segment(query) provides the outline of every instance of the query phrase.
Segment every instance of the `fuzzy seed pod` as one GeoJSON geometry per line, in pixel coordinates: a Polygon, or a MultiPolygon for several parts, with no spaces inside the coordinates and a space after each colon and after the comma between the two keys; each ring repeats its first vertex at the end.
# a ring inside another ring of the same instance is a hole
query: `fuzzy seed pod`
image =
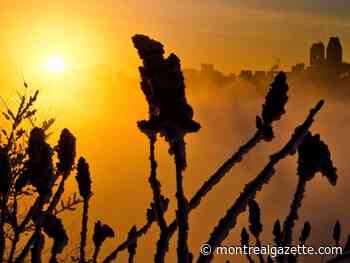
{"type": "Polygon", "coordinates": [[[311,225],[307,220],[304,224],[304,226],[302,230],[301,235],[299,239],[300,243],[305,243],[305,241],[309,238],[311,231],[311,225]]]}
{"type": "MultiPolygon", "coordinates": [[[[132,39],[135,47],[138,51],[138,53],[143,62],[143,66],[139,68],[141,77],[141,88],[146,98],[149,108],[149,120],[145,120],[138,122],[138,128],[150,138],[155,136],[155,134],[160,133],[170,145],[170,152],[174,153],[174,145],[181,143],[186,133],[197,132],[200,128],[200,124],[193,120],[193,110],[187,101],[185,93],[185,87],[184,78],[181,69],[180,60],[176,55],[170,54],[168,58],[164,58],[164,50],[162,44],[144,35],[135,35],[132,39]]],[[[185,157],[183,155],[182,167],[186,167],[185,157]]],[[[184,153],[184,149],[181,151],[184,153]]]]}
{"type": "Polygon", "coordinates": [[[47,194],[50,190],[49,188],[51,180],[53,176],[53,170],[52,157],[53,153],[50,145],[46,143],[45,138],[45,134],[43,129],[37,127],[32,129],[29,139],[27,153],[28,151],[29,158],[25,165],[25,170],[28,174],[31,184],[36,188],[40,195],[47,194]]]}
{"type": "Polygon", "coordinates": [[[73,167],[76,154],[76,138],[72,135],[68,129],[63,129],[63,130],[60,135],[60,138],[58,144],[56,148],[58,155],[59,162],[58,162],[57,166],[58,170],[64,174],[65,174],[71,171],[72,167],[73,167]]]}
{"type": "Polygon", "coordinates": [[[256,121],[256,125],[257,129],[261,131],[263,135],[264,140],[271,141],[274,137],[272,126],[273,122],[280,119],[285,112],[285,106],[288,100],[288,96],[287,93],[289,88],[286,82],[287,78],[284,72],[280,72],[275,78],[273,82],[269,91],[265,98],[265,101],[262,107],[262,112],[261,116],[257,116],[256,121]]]}
{"type": "Polygon", "coordinates": [[[288,100],[287,91],[288,93],[288,86],[286,82],[287,78],[285,73],[280,72],[275,78],[267,95],[265,98],[265,102],[263,106],[262,113],[262,118],[265,123],[269,124],[275,121],[280,119],[285,112],[285,105],[288,100]]]}
{"type": "Polygon", "coordinates": [[[306,181],[311,180],[317,172],[321,172],[329,181],[332,185],[336,185],[338,175],[337,177],[336,169],[333,165],[330,152],[327,145],[321,140],[319,134],[313,135],[309,132],[305,137],[304,141],[301,144],[298,149],[299,158],[298,159],[298,174],[306,181]]]}
{"type": "Polygon", "coordinates": [[[93,237],[93,241],[96,247],[101,247],[102,243],[108,238],[113,238],[115,234],[112,228],[106,224],[102,224],[101,221],[97,221],[95,224],[93,237]]]}
{"type": "Polygon", "coordinates": [[[89,166],[85,159],[82,157],[81,156],[78,162],[77,171],[76,181],[77,179],[80,194],[84,199],[89,198],[91,194],[91,178],[89,168],[89,166]]]}

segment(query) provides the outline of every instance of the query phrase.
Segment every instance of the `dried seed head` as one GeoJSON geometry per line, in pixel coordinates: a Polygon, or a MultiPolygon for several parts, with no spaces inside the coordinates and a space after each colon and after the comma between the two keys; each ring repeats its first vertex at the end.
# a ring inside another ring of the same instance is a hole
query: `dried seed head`
{"type": "Polygon", "coordinates": [[[262,231],[263,227],[260,220],[260,209],[258,203],[254,200],[250,200],[248,204],[249,206],[249,221],[250,223],[249,228],[250,232],[254,235],[257,239],[262,231]]]}
{"type": "Polygon", "coordinates": [[[288,86],[286,82],[287,78],[284,72],[280,72],[275,78],[267,95],[265,98],[265,102],[263,106],[262,113],[262,118],[265,123],[272,123],[272,122],[280,119],[285,112],[285,106],[288,100],[287,91],[288,93],[288,86]]]}
{"type": "Polygon", "coordinates": [[[337,179],[336,168],[334,167],[331,159],[331,155],[327,145],[321,140],[319,134],[313,135],[310,133],[308,133],[301,144],[298,149],[299,158],[298,159],[298,173],[303,179],[307,181],[312,179],[317,172],[321,172],[329,181],[332,185],[336,185],[337,179]]]}
{"type": "Polygon", "coordinates": [[[115,234],[114,233],[113,229],[109,226],[105,224],[102,224],[101,221],[97,221],[95,224],[93,237],[93,241],[96,247],[100,247],[104,241],[108,238],[113,238],[115,234]]]}
{"type": "Polygon", "coordinates": [[[80,194],[84,199],[89,198],[91,194],[91,178],[89,168],[89,166],[85,159],[82,157],[81,156],[78,162],[77,171],[76,181],[77,179],[80,194]]]}
{"type": "Polygon", "coordinates": [[[144,35],[135,35],[132,39],[135,47],[138,51],[138,53],[143,62],[143,66],[140,68],[141,80],[141,88],[147,100],[149,108],[149,120],[141,121],[137,123],[140,130],[149,136],[159,133],[169,142],[171,151],[174,144],[182,140],[186,133],[197,132],[200,128],[200,124],[193,120],[193,109],[188,103],[185,94],[185,87],[183,75],[181,71],[180,60],[176,55],[172,54],[167,58],[164,58],[164,50],[162,44],[144,35]]]}
{"type": "Polygon", "coordinates": [[[5,149],[1,148],[0,151],[0,191],[2,195],[3,195],[7,194],[10,189],[11,179],[11,170],[10,159],[8,155],[8,153],[5,149]]]}
{"type": "Polygon", "coordinates": [[[304,226],[302,230],[301,235],[299,239],[300,243],[305,243],[308,238],[309,238],[311,231],[311,225],[307,220],[304,224],[304,226]]]}
{"type": "Polygon", "coordinates": [[[76,154],[76,138],[72,135],[68,129],[63,129],[60,135],[60,137],[56,150],[58,154],[59,163],[57,165],[57,169],[58,167],[59,171],[65,174],[71,171],[72,167],[74,164],[74,162],[76,154]]]}
{"type": "Polygon", "coordinates": [[[50,190],[50,182],[53,176],[53,170],[52,157],[53,153],[50,145],[46,143],[45,139],[45,135],[44,131],[40,128],[32,128],[29,139],[27,153],[28,151],[29,158],[25,166],[25,170],[28,174],[31,184],[36,188],[40,195],[47,194],[50,190]]]}
{"type": "Polygon", "coordinates": [[[275,121],[280,119],[285,112],[285,106],[288,100],[288,96],[287,93],[289,88],[286,82],[287,78],[284,72],[280,72],[275,78],[268,93],[265,98],[265,103],[263,104],[261,117],[258,116],[256,124],[258,129],[262,129],[263,128],[265,140],[270,140],[274,137],[271,124],[275,121]]]}

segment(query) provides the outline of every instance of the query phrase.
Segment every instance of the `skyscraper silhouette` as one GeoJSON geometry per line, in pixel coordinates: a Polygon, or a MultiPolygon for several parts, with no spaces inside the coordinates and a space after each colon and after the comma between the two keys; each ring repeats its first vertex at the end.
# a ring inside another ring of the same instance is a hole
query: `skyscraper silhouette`
{"type": "Polygon", "coordinates": [[[342,47],[340,41],[338,37],[331,37],[328,44],[327,49],[327,64],[331,66],[338,66],[342,64],[342,58],[343,52],[342,47]]]}
{"type": "Polygon", "coordinates": [[[325,47],[323,43],[322,42],[318,42],[313,44],[310,50],[310,65],[313,67],[319,67],[323,65],[325,60],[325,47]]]}

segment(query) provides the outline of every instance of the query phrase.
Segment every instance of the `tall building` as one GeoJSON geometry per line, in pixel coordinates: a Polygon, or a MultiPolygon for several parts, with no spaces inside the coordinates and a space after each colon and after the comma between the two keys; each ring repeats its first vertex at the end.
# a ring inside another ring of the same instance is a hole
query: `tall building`
{"type": "Polygon", "coordinates": [[[340,41],[338,37],[331,37],[328,44],[327,49],[327,64],[331,66],[338,66],[342,64],[342,60],[343,52],[342,47],[340,41]]]}
{"type": "Polygon", "coordinates": [[[323,43],[322,42],[318,42],[313,44],[310,50],[310,65],[313,67],[319,67],[323,65],[325,60],[325,47],[323,43]]]}

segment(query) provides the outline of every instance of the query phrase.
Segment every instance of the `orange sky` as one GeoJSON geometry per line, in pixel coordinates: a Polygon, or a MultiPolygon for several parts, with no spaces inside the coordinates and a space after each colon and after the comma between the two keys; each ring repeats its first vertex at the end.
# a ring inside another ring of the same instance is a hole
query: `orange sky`
{"type": "MultiPolygon", "coordinates": [[[[23,68],[27,74],[39,67],[52,53],[60,53],[74,70],[88,64],[105,64],[130,72],[135,69],[138,61],[129,38],[135,33],[145,33],[162,40],[172,50],[176,50],[186,67],[198,67],[201,62],[215,63],[219,69],[225,72],[236,72],[243,68],[268,69],[279,58],[283,66],[289,66],[298,62],[307,62],[308,49],[312,42],[320,40],[327,41],[329,36],[338,35],[342,38],[345,50],[350,50],[350,17],[343,11],[350,7],[348,1],[338,0],[330,2],[325,0],[309,1],[277,1],[273,0],[263,1],[254,0],[225,1],[194,0],[164,1],[157,0],[145,1],[138,0],[126,1],[115,0],[89,1],[74,0],[50,1],[28,0],[16,2],[6,0],[1,3],[0,15],[1,19],[0,46],[3,61],[10,61],[23,68]]],[[[348,52],[345,51],[345,58],[349,58],[348,52]]]]}
{"type": "MultiPolygon", "coordinates": [[[[127,0],[67,0],[53,1],[31,0],[16,1],[2,0],[0,12],[0,63],[1,67],[0,78],[2,96],[11,104],[22,81],[21,71],[33,89],[40,88],[40,118],[56,117],[57,121],[51,141],[56,141],[60,130],[67,126],[77,137],[78,153],[86,156],[92,169],[94,195],[91,207],[91,225],[98,219],[110,224],[117,230],[116,240],[122,241],[132,224],[140,226],[145,222],[144,217],[152,197],[147,181],[148,173],[148,141],[138,130],[135,122],[147,117],[147,105],[139,88],[137,68],[140,62],[129,38],[136,33],[147,34],[165,44],[167,52],[175,52],[182,60],[184,67],[198,67],[203,62],[213,63],[224,72],[239,72],[241,68],[269,69],[278,57],[285,67],[308,60],[308,49],[312,42],[320,40],[327,41],[329,36],[339,35],[342,39],[346,61],[350,59],[350,18],[346,11],[350,9],[350,2],[346,0],[333,0],[331,7],[327,0],[303,1],[251,0],[170,0],[127,0]],[[57,54],[63,58],[67,69],[60,75],[52,75],[43,67],[52,56],[57,54]],[[112,74],[103,75],[110,68],[124,71],[136,79],[116,83],[108,79],[112,74]],[[12,79],[7,87],[4,77],[12,79]],[[97,75],[97,69],[103,69],[97,75]]],[[[198,187],[255,129],[255,118],[264,100],[257,96],[248,101],[242,100],[240,94],[248,91],[236,90],[234,95],[224,90],[218,92],[189,89],[188,95],[196,116],[204,128],[197,134],[189,136],[187,141],[189,164],[186,174],[186,190],[189,194],[194,192],[198,187]]],[[[208,236],[209,232],[247,181],[255,176],[265,163],[268,155],[280,147],[317,98],[306,98],[291,91],[292,104],[288,105],[286,118],[277,126],[278,136],[273,143],[260,146],[248,158],[248,162],[239,167],[215,191],[191,217],[192,231],[191,244],[195,250],[208,236]]],[[[337,151],[335,158],[342,174],[340,186],[336,190],[328,185],[323,178],[318,178],[310,189],[301,220],[312,220],[315,227],[315,239],[319,240],[328,235],[329,228],[337,218],[349,223],[349,217],[343,211],[347,201],[347,180],[344,175],[348,169],[347,150],[339,138],[341,130],[343,139],[349,132],[349,127],[336,128],[348,122],[346,102],[329,102],[318,119],[316,127],[337,151]],[[339,206],[330,205],[336,200],[340,202],[339,206]],[[339,111],[344,112],[345,117],[339,118],[339,111]],[[324,205],[331,211],[325,215],[324,205]],[[319,203],[321,193],[325,200],[319,203]]],[[[273,224],[272,219],[282,218],[286,215],[296,182],[295,163],[290,161],[281,166],[277,178],[258,198],[259,203],[264,201],[264,218],[267,222],[267,239],[273,224]],[[282,186],[284,194],[276,200],[276,193],[282,186]]],[[[160,141],[157,151],[160,178],[166,195],[174,200],[175,190],[174,168],[165,143],[160,141]]],[[[154,248],[157,232],[153,231],[150,237],[141,240],[138,255],[140,259],[152,256],[150,251],[154,248]]],[[[77,220],[66,220],[74,242],[78,237],[74,230],[79,214],[75,213],[77,220]]],[[[173,201],[168,216],[174,217],[175,205],[173,201]]],[[[70,190],[76,188],[74,177],[70,177],[70,190]]],[[[244,215],[239,222],[240,226],[247,223],[244,215]]],[[[115,244],[115,240],[108,243],[107,250],[115,244]]],[[[236,231],[229,242],[237,240],[236,231]]]]}

